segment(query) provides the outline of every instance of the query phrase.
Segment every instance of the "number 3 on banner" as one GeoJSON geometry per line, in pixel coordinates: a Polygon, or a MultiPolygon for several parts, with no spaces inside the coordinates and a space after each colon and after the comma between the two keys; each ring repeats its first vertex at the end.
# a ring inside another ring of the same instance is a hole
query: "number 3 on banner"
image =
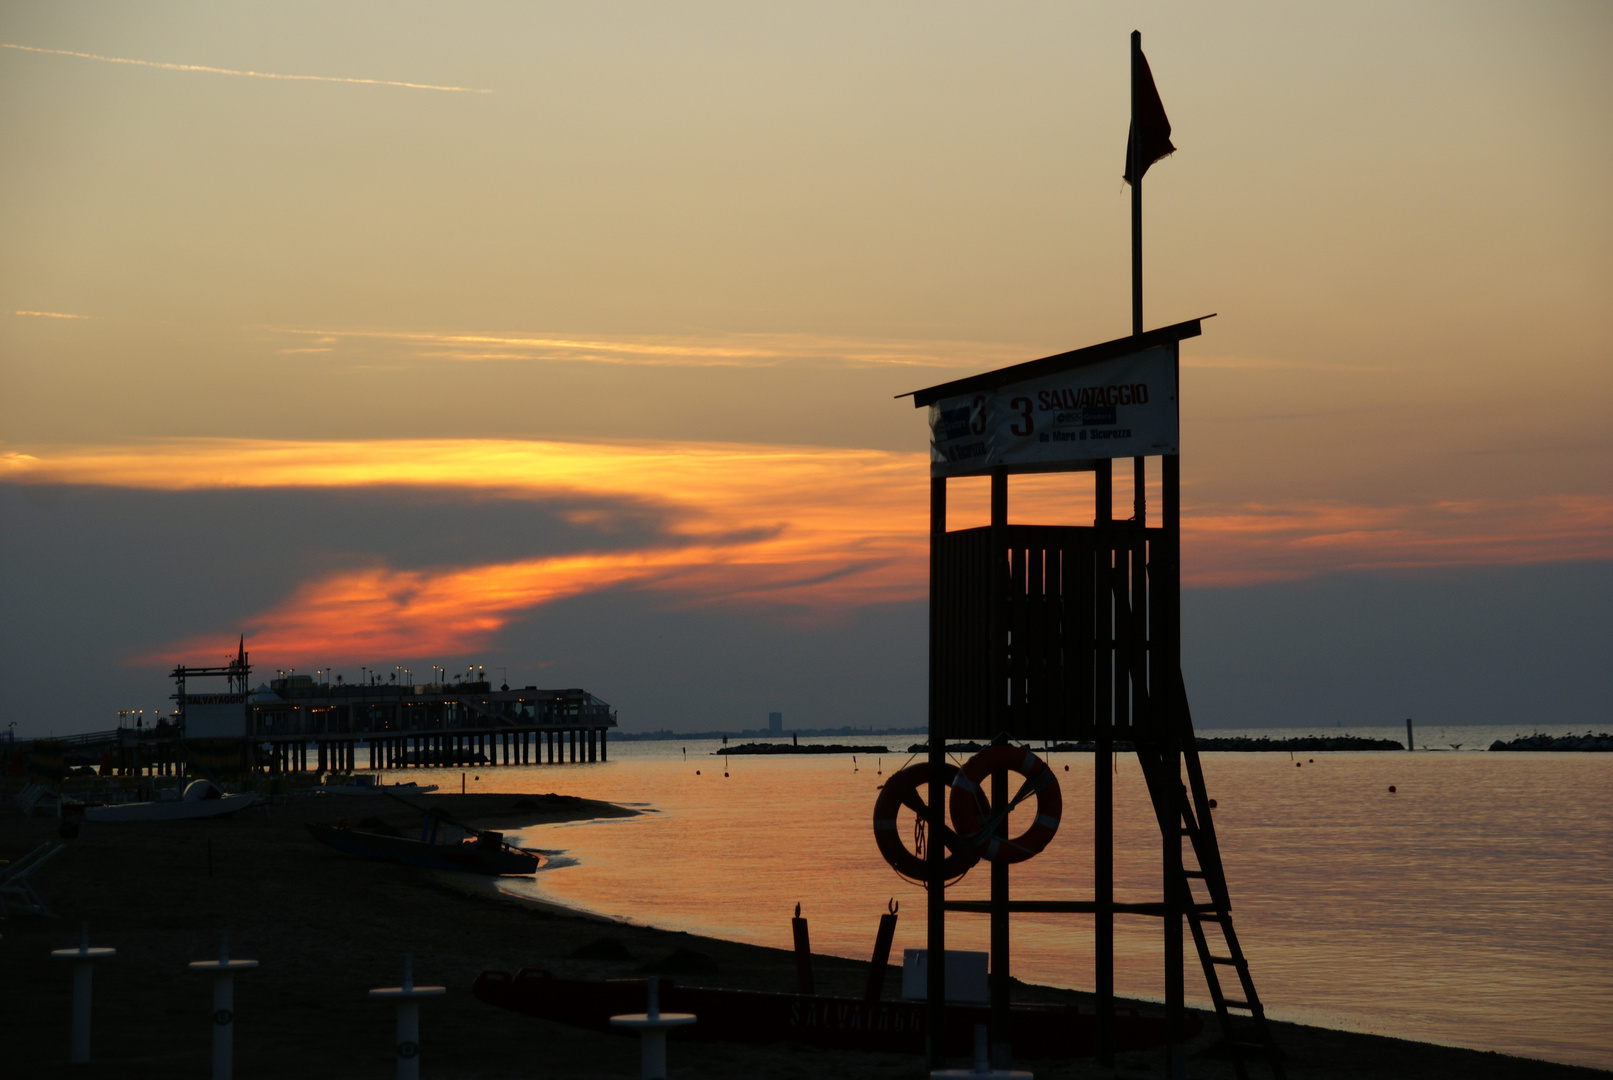
{"type": "Polygon", "coordinates": [[[1030,398],[1021,396],[1013,398],[1010,403],[1010,408],[1020,412],[1020,420],[1011,425],[1010,430],[1016,436],[1027,436],[1033,432],[1034,424],[1032,414],[1032,402],[1030,398]]]}
{"type": "Polygon", "coordinates": [[[976,395],[972,404],[972,417],[970,429],[972,434],[979,435],[984,434],[986,425],[985,416],[985,395],[976,395]]]}

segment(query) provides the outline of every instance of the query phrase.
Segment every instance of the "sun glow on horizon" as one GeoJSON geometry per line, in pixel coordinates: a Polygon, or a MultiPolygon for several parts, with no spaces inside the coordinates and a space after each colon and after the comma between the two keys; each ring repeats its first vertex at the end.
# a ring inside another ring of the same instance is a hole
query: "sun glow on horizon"
{"type": "MultiPolygon", "coordinates": [[[[652,589],[673,605],[747,605],[786,617],[831,618],[863,606],[922,601],[927,589],[928,471],[923,453],[691,442],[576,442],[521,440],[276,441],[195,439],[122,446],[31,449],[0,454],[0,480],[32,484],[98,485],[153,490],[437,487],[501,498],[612,500],[653,513],[659,530],[633,546],[415,569],[373,565],[315,576],[246,623],[249,638],[290,662],[316,657],[341,663],[377,655],[445,655],[479,647],[515,618],[558,600],[615,588],[652,589]]],[[[1190,486],[1183,512],[1184,585],[1210,587],[1293,580],[1338,571],[1613,558],[1613,499],[1577,496],[1364,505],[1322,501],[1276,505],[1194,503],[1190,486]]],[[[1056,495],[1061,518],[1075,519],[1090,496],[1089,476],[1015,477],[1010,511],[1056,495]]],[[[141,660],[169,660],[217,650],[237,629],[196,634],[141,660]]],[[[576,526],[610,531],[610,510],[578,509],[561,514],[576,526]]],[[[952,528],[968,525],[969,493],[960,487],[952,528]]]]}

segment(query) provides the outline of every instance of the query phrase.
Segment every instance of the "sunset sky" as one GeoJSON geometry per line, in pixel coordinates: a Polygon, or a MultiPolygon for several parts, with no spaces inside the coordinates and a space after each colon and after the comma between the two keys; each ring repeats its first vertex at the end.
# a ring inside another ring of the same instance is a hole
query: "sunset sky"
{"type": "MultiPolygon", "coordinates": [[[[775,709],[794,727],[923,723],[927,427],[902,392],[1128,333],[1127,33],[1139,28],[1179,149],[1146,177],[1147,325],[1218,313],[1182,350],[1185,669],[1200,726],[1491,722],[1579,730],[1608,722],[1613,622],[1613,9],[1600,3],[1278,5],[214,4],[7,4],[0,25],[0,720],[26,735],[110,728],[121,708],[165,708],[173,662],[214,663],[244,632],[258,672],[487,666],[514,685],[584,686],[619,708],[624,729],[757,727],[775,709]]],[[[1016,483],[1010,514],[1024,520],[1089,520],[1090,476],[1016,483]]],[[[959,484],[954,524],[984,520],[983,486],[959,484]]]]}

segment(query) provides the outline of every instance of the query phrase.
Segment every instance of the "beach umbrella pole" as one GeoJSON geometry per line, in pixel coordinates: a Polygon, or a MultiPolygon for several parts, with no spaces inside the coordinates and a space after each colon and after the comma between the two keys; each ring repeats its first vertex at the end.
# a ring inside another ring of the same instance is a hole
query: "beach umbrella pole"
{"type": "Polygon", "coordinates": [[[404,957],[404,972],[402,986],[371,989],[368,995],[373,999],[394,1000],[397,1005],[396,1040],[397,1068],[397,1080],[419,1080],[419,998],[444,995],[446,988],[442,986],[414,986],[412,971],[412,955],[404,957]]]}
{"type": "Polygon", "coordinates": [[[610,1017],[611,1026],[639,1031],[641,1039],[641,1080],[666,1080],[667,1074],[666,1040],[669,1029],[696,1023],[696,1015],[686,1013],[662,1013],[659,1007],[658,979],[652,976],[646,982],[646,1012],[641,1014],[628,1014],[610,1017]]]}
{"type": "Polygon", "coordinates": [[[86,921],[82,924],[79,947],[52,950],[52,958],[74,961],[74,983],[71,1028],[70,1059],[73,1064],[90,1062],[90,1041],[93,961],[112,957],[117,950],[110,948],[90,948],[89,943],[88,925],[86,921]]]}
{"type": "Polygon", "coordinates": [[[212,1080],[231,1080],[233,1072],[233,977],[236,972],[254,969],[259,965],[256,960],[229,959],[227,932],[220,932],[218,960],[192,962],[187,966],[190,971],[214,974],[213,999],[212,1080]]]}

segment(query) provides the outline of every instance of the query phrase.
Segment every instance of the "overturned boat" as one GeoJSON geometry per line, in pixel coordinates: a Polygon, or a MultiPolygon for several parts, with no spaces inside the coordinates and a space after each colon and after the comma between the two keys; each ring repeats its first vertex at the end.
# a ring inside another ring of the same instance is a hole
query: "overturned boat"
{"type": "Polygon", "coordinates": [[[314,838],[339,851],[362,858],[437,869],[457,870],[498,876],[532,874],[541,866],[542,857],[506,843],[501,833],[490,831],[472,831],[460,841],[437,842],[436,822],[429,818],[419,840],[338,825],[307,823],[306,827],[314,838]]]}

